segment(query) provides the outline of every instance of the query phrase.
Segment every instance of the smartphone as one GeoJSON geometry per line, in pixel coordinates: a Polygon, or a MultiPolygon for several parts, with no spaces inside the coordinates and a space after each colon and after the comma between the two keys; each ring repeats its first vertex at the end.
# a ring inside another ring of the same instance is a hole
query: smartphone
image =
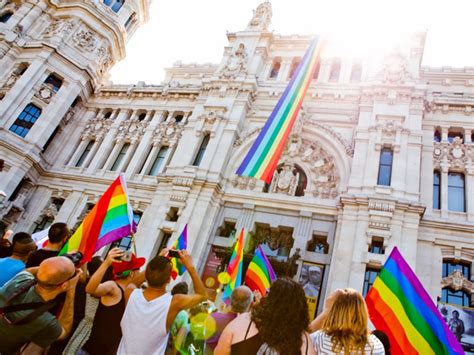
{"type": "Polygon", "coordinates": [[[168,256],[171,257],[178,258],[180,257],[178,251],[176,250],[169,250],[168,252],[168,256]]]}
{"type": "Polygon", "coordinates": [[[132,257],[132,252],[130,251],[123,251],[123,253],[120,259],[122,261],[128,262],[131,261],[132,257]]]}

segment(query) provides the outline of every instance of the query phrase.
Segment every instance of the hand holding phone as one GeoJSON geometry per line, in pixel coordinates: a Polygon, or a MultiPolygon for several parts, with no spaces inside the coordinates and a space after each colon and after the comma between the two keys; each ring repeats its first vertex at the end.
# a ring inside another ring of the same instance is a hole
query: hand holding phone
{"type": "Polygon", "coordinates": [[[168,255],[169,257],[178,258],[180,257],[178,251],[173,249],[171,249],[168,251],[168,255]]]}
{"type": "Polygon", "coordinates": [[[132,257],[132,252],[130,251],[123,251],[123,253],[120,259],[122,261],[128,262],[131,261],[132,257]]]}

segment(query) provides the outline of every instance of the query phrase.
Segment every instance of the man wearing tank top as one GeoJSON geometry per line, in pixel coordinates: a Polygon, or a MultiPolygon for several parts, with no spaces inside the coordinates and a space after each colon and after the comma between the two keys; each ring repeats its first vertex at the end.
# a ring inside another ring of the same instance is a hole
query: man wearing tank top
{"type": "Polygon", "coordinates": [[[168,334],[175,318],[180,311],[194,306],[207,299],[207,292],[195,268],[190,255],[184,250],[178,250],[181,265],[182,263],[190,274],[196,294],[190,295],[177,294],[173,296],[166,291],[166,287],[171,280],[171,272],[172,268],[170,260],[163,256],[163,251],[149,262],[146,268],[145,275],[148,286],[145,290],[135,288],[131,285],[126,289],[126,294],[131,293],[121,322],[122,338],[117,354],[122,355],[135,354],[164,355],[168,341],[168,334]]]}

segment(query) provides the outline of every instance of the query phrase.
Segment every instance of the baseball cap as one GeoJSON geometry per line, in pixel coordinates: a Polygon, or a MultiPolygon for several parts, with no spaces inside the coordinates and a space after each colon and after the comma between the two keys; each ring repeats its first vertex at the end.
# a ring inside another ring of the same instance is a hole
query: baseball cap
{"type": "Polygon", "coordinates": [[[130,271],[139,269],[145,264],[146,260],[144,257],[136,257],[135,254],[131,254],[131,259],[130,261],[126,261],[116,262],[112,263],[112,268],[114,275],[120,274],[126,271],[130,271]]]}

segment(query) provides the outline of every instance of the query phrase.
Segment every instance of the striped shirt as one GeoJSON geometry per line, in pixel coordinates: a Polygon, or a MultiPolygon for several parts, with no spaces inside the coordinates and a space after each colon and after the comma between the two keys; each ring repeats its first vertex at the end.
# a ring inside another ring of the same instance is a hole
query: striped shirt
{"type": "MultiPolygon", "coordinates": [[[[333,343],[330,336],[322,331],[318,331],[311,334],[311,339],[313,343],[315,349],[318,355],[323,355],[344,354],[344,351],[337,353],[333,352],[333,343]]],[[[383,345],[378,338],[373,335],[369,335],[368,343],[365,346],[364,355],[385,355],[385,351],[383,345]]]]}

